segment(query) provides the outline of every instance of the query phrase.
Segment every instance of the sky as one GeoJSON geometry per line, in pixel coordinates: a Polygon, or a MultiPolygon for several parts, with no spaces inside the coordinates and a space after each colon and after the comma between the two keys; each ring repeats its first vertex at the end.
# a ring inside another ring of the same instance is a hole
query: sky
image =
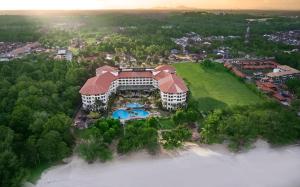
{"type": "Polygon", "coordinates": [[[93,9],[140,9],[163,8],[167,9],[178,8],[208,9],[261,9],[294,10],[300,10],[300,0],[0,0],[0,10],[42,10],[66,10],[93,9]]]}

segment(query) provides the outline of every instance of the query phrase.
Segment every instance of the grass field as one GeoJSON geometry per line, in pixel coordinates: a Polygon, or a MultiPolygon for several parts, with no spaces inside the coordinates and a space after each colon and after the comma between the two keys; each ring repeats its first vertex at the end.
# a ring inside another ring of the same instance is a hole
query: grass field
{"type": "Polygon", "coordinates": [[[227,72],[225,68],[222,67],[222,65],[216,64],[216,67],[204,67],[199,64],[189,63],[181,63],[175,65],[177,70],[177,74],[181,76],[186,82],[191,92],[193,98],[199,100],[200,104],[199,108],[204,111],[213,109],[218,108],[223,108],[227,106],[240,105],[246,105],[260,103],[265,102],[257,94],[246,86],[246,84],[241,81],[236,77],[227,72]]]}

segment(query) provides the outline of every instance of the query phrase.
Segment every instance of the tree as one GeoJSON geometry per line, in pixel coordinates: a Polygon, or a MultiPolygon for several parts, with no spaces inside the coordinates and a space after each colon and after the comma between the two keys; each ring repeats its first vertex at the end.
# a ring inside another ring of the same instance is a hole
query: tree
{"type": "Polygon", "coordinates": [[[10,67],[11,66],[5,65],[3,66],[2,67],[0,72],[1,76],[6,77],[10,77],[12,71],[10,67]]]}
{"type": "Polygon", "coordinates": [[[5,187],[19,187],[20,184],[24,176],[24,170],[21,166],[20,162],[18,160],[16,155],[10,150],[5,150],[5,151],[0,153],[0,176],[1,180],[0,182],[0,186],[5,187]]]}
{"type": "Polygon", "coordinates": [[[282,108],[279,104],[275,103],[267,104],[244,107],[238,107],[221,111],[215,111],[207,116],[206,120],[204,121],[201,133],[201,138],[204,143],[220,143],[226,140],[229,142],[229,146],[234,150],[239,150],[250,145],[253,142],[259,137],[263,138],[272,144],[281,145],[296,142],[300,137],[300,119],[289,109],[282,108]]]}
{"type": "Polygon", "coordinates": [[[208,115],[203,124],[203,127],[200,134],[203,142],[206,143],[210,144],[211,143],[218,143],[222,140],[220,138],[219,127],[219,123],[222,118],[223,113],[219,110],[217,110],[212,113],[208,115]]]}
{"type": "Polygon", "coordinates": [[[68,130],[72,122],[72,121],[69,117],[64,114],[56,114],[49,119],[44,126],[44,130],[46,131],[55,130],[61,133],[63,133],[68,130]]]}
{"type": "Polygon", "coordinates": [[[158,136],[157,131],[155,128],[149,127],[145,121],[135,121],[130,124],[126,124],[125,131],[125,135],[120,139],[117,147],[117,151],[122,154],[124,154],[133,151],[142,149],[146,149],[151,153],[155,153],[158,147],[158,136]]]}
{"type": "Polygon", "coordinates": [[[34,135],[31,136],[27,138],[25,145],[25,153],[31,153],[29,154],[24,154],[24,157],[26,161],[24,164],[26,166],[30,167],[35,166],[33,167],[39,166],[37,165],[41,163],[40,156],[40,155],[38,151],[37,144],[38,137],[34,135]]]}
{"type": "Polygon", "coordinates": [[[159,122],[157,118],[153,117],[152,117],[147,120],[149,127],[157,129],[159,128],[159,122]]]}
{"type": "Polygon", "coordinates": [[[253,116],[249,116],[238,114],[234,114],[234,115],[225,120],[224,120],[223,124],[222,121],[219,128],[220,130],[220,134],[230,141],[229,145],[232,149],[237,150],[241,149],[243,147],[248,146],[256,140],[258,133],[258,128],[255,128],[254,118],[251,117],[253,116]]]}
{"type": "Polygon", "coordinates": [[[198,117],[198,116],[197,112],[192,110],[186,111],[178,110],[174,116],[173,114],[173,120],[177,125],[187,123],[192,123],[196,121],[197,121],[198,117]]]}
{"type": "Polygon", "coordinates": [[[112,157],[112,153],[105,144],[104,144],[100,141],[94,138],[92,138],[88,140],[81,143],[77,146],[76,150],[80,156],[90,163],[94,162],[96,159],[100,159],[103,163],[104,162],[111,159],[112,157]]]}
{"type": "Polygon", "coordinates": [[[120,130],[120,126],[118,121],[117,120],[113,120],[107,119],[109,120],[99,120],[94,126],[90,128],[85,130],[81,137],[81,142],[76,148],[76,152],[84,159],[90,163],[96,160],[97,159],[99,159],[104,162],[105,161],[110,160],[112,157],[112,153],[109,148],[108,145],[112,143],[113,139],[117,137],[120,133],[119,128],[120,130]]]}
{"type": "Polygon", "coordinates": [[[295,110],[297,113],[300,109],[300,99],[298,99],[294,100],[291,104],[291,105],[294,111],[295,110]]]}
{"type": "Polygon", "coordinates": [[[20,184],[24,176],[24,171],[19,160],[18,159],[15,153],[13,152],[12,147],[14,135],[13,131],[7,127],[3,126],[0,126],[0,176],[1,180],[0,182],[0,186],[7,187],[18,187],[20,184]]]}
{"type": "Polygon", "coordinates": [[[178,126],[177,128],[170,131],[166,131],[162,133],[162,137],[164,142],[163,143],[164,148],[168,149],[172,149],[180,147],[184,141],[188,141],[191,138],[192,134],[189,129],[183,126],[178,126]]]}
{"type": "MultiPolygon", "coordinates": [[[[12,143],[4,150],[8,151],[2,157],[7,158],[10,154],[12,166],[16,166],[21,173],[23,167],[27,170],[40,165],[46,162],[49,163],[57,161],[70,153],[70,148],[73,144],[73,138],[70,132],[70,128],[72,121],[69,116],[73,116],[75,107],[79,103],[78,91],[82,83],[87,77],[86,69],[84,64],[78,64],[74,62],[57,62],[49,59],[47,55],[33,55],[18,59],[6,64],[0,64],[0,94],[1,98],[0,103],[0,123],[11,128],[14,132],[12,143]]],[[[20,181],[13,175],[9,175],[7,170],[7,176],[10,176],[12,181],[20,181]]],[[[16,177],[20,174],[12,170],[16,177]]],[[[6,162],[2,160],[1,161],[5,167],[6,162]]],[[[7,162],[11,162],[8,158],[7,162]]]]}
{"type": "Polygon", "coordinates": [[[49,117],[49,114],[47,112],[43,111],[39,112],[35,112],[33,115],[33,123],[30,124],[29,128],[34,134],[38,134],[42,133],[42,130],[43,132],[45,122],[47,122],[49,117]]]}
{"type": "Polygon", "coordinates": [[[99,120],[95,125],[97,128],[99,132],[99,134],[101,134],[105,143],[109,144],[112,143],[113,139],[118,138],[121,134],[121,125],[119,121],[117,120],[111,119],[107,119],[105,120],[99,120]]]}
{"type": "Polygon", "coordinates": [[[286,86],[287,84],[288,88],[294,92],[298,91],[296,90],[300,88],[300,79],[290,79],[286,81],[286,86]]]}
{"type": "Polygon", "coordinates": [[[183,111],[182,110],[178,110],[174,116],[173,114],[173,122],[174,120],[175,124],[179,125],[177,124],[181,124],[185,122],[185,116],[183,111]]]}
{"type": "Polygon", "coordinates": [[[28,129],[29,125],[32,121],[32,116],[33,112],[32,111],[29,107],[25,106],[18,106],[16,107],[15,107],[11,115],[11,119],[10,124],[11,128],[18,133],[27,134],[28,134],[28,129]]]}
{"type": "Polygon", "coordinates": [[[69,117],[64,114],[56,114],[48,120],[44,126],[44,133],[46,133],[52,130],[59,132],[64,141],[68,143],[69,146],[72,142],[72,136],[69,129],[72,123],[72,121],[69,117]]]}
{"type": "Polygon", "coordinates": [[[37,146],[40,156],[41,154],[41,159],[47,162],[51,162],[60,160],[67,156],[70,152],[70,148],[67,145],[62,139],[60,134],[56,131],[52,130],[42,135],[37,142],[37,146]]]}
{"type": "Polygon", "coordinates": [[[143,128],[142,128],[140,137],[143,137],[143,146],[147,149],[149,153],[153,154],[156,153],[157,150],[159,146],[158,141],[158,134],[156,129],[152,127],[147,128],[147,127],[143,128]]]}
{"type": "Polygon", "coordinates": [[[85,82],[85,77],[87,77],[87,71],[83,68],[72,68],[68,69],[68,70],[66,74],[66,81],[71,85],[80,85],[84,80],[85,82]]]}

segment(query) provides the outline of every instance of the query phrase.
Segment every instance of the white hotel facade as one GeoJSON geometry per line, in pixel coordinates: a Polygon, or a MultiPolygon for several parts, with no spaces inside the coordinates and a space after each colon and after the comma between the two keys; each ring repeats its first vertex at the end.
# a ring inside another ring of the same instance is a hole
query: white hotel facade
{"type": "Polygon", "coordinates": [[[111,94],[115,93],[119,90],[136,90],[159,89],[163,108],[170,110],[174,110],[182,106],[186,105],[188,89],[182,79],[176,75],[176,71],[174,67],[167,65],[163,65],[153,69],[120,69],[109,66],[105,66],[101,67],[96,70],[96,76],[88,79],[80,91],[82,99],[83,108],[87,110],[95,110],[95,104],[96,100],[100,100],[103,104],[103,107],[106,108],[111,94]]]}

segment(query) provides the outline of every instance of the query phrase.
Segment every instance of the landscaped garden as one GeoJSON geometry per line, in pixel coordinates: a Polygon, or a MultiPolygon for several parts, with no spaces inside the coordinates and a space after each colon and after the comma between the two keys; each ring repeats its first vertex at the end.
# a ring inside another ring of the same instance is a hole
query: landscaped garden
{"type": "Polygon", "coordinates": [[[192,98],[199,101],[199,109],[205,111],[214,109],[219,108],[225,108],[226,106],[243,105],[259,104],[264,102],[262,98],[252,90],[243,82],[239,80],[235,76],[231,74],[220,64],[213,64],[214,67],[207,67],[203,65],[191,63],[181,63],[175,65],[178,74],[184,79],[188,86],[192,94],[192,98]]]}

